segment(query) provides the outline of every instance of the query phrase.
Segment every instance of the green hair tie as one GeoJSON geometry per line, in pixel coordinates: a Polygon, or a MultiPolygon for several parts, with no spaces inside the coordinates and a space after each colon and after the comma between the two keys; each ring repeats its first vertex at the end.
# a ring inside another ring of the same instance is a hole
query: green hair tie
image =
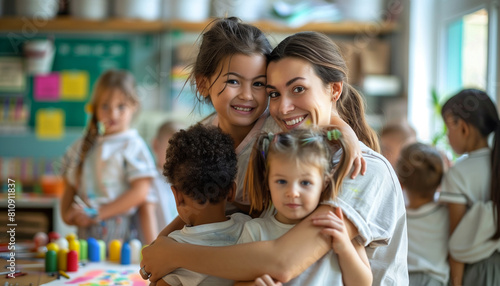
{"type": "Polygon", "coordinates": [[[337,140],[341,137],[342,133],[337,129],[332,129],[334,130],[329,130],[327,133],[327,137],[329,141],[336,140],[337,140]]]}

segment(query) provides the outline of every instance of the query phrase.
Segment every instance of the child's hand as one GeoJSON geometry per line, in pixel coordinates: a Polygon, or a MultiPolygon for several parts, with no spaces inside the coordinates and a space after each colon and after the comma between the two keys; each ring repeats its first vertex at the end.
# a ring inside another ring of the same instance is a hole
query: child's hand
{"type": "Polygon", "coordinates": [[[94,220],[87,215],[82,207],[78,205],[74,204],[72,204],[65,215],[65,221],[69,221],[71,225],[74,225],[80,227],[87,227],[95,223],[94,220]]]}
{"type": "Polygon", "coordinates": [[[324,228],[321,232],[332,237],[332,247],[335,252],[339,255],[350,248],[352,245],[348,232],[343,220],[343,214],[341,208],[337,207],[334,213],[330,211],[327,213],[315,215],[312,219],[313,225],[318,226],[323,226],[324,228]]]}
{"type": "Polygon", "coordinates": [[[254,282],[254,285],[257,286],[282,286],[282,283],[280,282],[275,282],[275,281],[272,277],[267,274],[257,278],[254,282]]]}

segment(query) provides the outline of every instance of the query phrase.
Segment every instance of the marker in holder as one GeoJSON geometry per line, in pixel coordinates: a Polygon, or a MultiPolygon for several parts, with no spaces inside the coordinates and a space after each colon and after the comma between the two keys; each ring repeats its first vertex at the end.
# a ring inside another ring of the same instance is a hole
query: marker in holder
{"type": "Polygon", "coordinates": [[[101,257],[100,250],[100,246],[98,242],[95,238],[89,238],[87,242],[88,242],[88,257],[91,262],[99,262],[101,257]]]}

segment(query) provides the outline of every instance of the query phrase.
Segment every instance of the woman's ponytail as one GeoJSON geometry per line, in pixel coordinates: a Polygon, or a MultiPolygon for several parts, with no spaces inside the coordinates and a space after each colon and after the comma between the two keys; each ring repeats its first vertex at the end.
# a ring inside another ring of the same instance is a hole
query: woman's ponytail
{"type": "Polygon", "coordinates": [[[348,83],[344,81],[342,94],[339,99],[337,106],[337,109],[341,118],[351,127],[356,134],[359,140],[375,151],[380,153],[380,148],[377,136],[375,132],[368,124],[365,117],[365,103],[360,93],[348,83]]]}

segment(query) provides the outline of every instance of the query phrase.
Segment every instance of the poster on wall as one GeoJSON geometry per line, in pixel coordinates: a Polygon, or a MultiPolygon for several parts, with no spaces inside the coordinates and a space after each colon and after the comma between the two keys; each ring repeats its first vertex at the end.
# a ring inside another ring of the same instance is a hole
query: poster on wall
{"type": "Polygon", "coordinates": [[[17,57],[0,57],[0,74],[2,75],[0,78],[0,92],[24,92],[26,83],[26,80],[24,72],[23,58],[17,57]]]}

